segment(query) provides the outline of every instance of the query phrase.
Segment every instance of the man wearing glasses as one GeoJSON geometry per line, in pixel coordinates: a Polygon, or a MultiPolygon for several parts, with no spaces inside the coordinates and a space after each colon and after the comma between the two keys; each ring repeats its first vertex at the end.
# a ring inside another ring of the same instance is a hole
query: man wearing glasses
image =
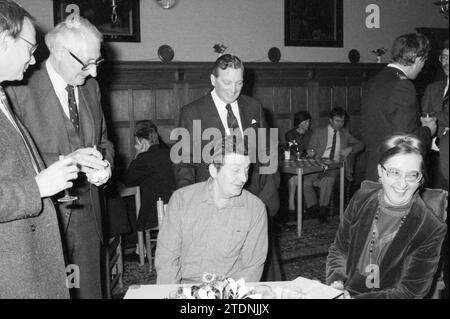
{"type": "MultiPolygon", "coordinates": [[[[100,209],[100,199],[98,187],[107,182],[111,175],[114,152],[112,143],[108,140],[105,123],[100,101],[100,92],[98,84],[94,78],[97,74],[97,67],[102,61],[100,54],[102,35],[95,27],[82,17],[76,16],[59,24],[45,36],[45,41],[50,53],[49,58],[22,85],[10,87],[7,91],[16,113],[30,132],[46,164],[51,165],[62,155],[70,158],[77,164],[81,171],[69,192],[78,198],[72,202],[58,203],[60,225],[64,240],[67,263],[78,266],[80,277],[80,284],[71,286],[71,297],[76,298],[101,298],[100,246],[102,241],[102,225],[100,209]]],[[[31,44],[30,51],[36,47],[31,44]]]]}

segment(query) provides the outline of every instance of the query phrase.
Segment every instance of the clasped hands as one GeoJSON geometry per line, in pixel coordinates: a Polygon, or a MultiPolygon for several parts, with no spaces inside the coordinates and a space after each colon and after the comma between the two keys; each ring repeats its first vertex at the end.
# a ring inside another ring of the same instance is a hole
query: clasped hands
{"type": "Polygon", "coordinates": [[[435,135],[436,133],[437,128],[436,117],[432,116],[429,116],[428,114],[425,116],[420,117],[421,125],[429,128],[431,132],[431,136],[435,135]]]}
{"type": "Polygon", "coordinates": [[[104,160],[102,155],[97,149],[90,147],[86,148],[82,148],[78,149],[70,154],[66,156],[72,159],[75,164],[76,164],[80,171],[85,173],[87,178],[90,183],[96,186],[100,186],[108,181],[112,174],[110,165],[108,161],[104,160]]]}

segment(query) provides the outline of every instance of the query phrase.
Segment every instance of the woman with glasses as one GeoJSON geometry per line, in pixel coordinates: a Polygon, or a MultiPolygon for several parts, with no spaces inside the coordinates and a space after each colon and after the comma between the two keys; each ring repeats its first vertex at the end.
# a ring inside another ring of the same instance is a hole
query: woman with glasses
{"type": "Polygon", "coordinates": [[[377,167],[379,183],[364,181],[359,191],[354,195],[345,212],[344,217],[339,226],[334,243],[330,246],[326,267],[326,280],[328,284],[345,289],[355,298],[423,298],[429,290],[438,265],[441,247],[446,231],[446,226],[443,220],[445,205],[445,192],[441,190],[422,190],[424,161],[424,146],[417,137],[411,134],[395,133],[385,138],[379,149],[379,159],[377,167]]]}

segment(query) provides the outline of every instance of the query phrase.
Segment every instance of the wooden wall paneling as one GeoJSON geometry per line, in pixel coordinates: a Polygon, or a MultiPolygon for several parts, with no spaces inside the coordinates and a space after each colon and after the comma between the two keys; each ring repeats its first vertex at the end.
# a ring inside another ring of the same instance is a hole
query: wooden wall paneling
{"type": "Polygon", "coordinates": [[[308,88],[307,86],[301,87],[292,87],[291,90],[291,109],[292,117],[295,112],[301,111],[305,111],[310,112],[308,106],[308,88]]]}
{"type": "Polygon", "coordinates": [[[324,118],[328,118],[330,110],[331,110],[332,106],[332,87],[330,86],[320,86],[319,89],[319,117],[324,118]]]}
{"type": "Polygon", "coordinates": [[[271,111],[275,113],[291,113],[291,89],[288,87],[274,87],[273,90],[273,107],[271,111]]]}
{"type": "Polygon", "coordinates": [[[361,86],[351,86],[349,87],[348,88],[348,111],[349,115],[354,116],[356,116],[360,115],[361,111],[362,94],[362,90],[361,86]]]}
{"type": "Polygon", "coordinates": [[[319,112],[319,83],[316,81],[312,81],[308,83],[307,97],[308,95],[308,111],[311,115],[312,119],[312,128],[319,126],[319,117],[320,119],[319,112]]]}
{"type": "Polygon", "coordinates": [[[108,97],[110,108],[110,115],[111,121],[115,122],[120,121],[129,121],[128,97],[129,90],[110,90],[108,97]]]}
{"type": "Polygon", "coordinates": [[[346,86],[334,86],[333,89],[333,96],[332,105],[333,107],[338,106],[342,107],[343,108],[348,111],[348,100],[347,95],[348,91],[346,86]]]}
{"type": "Polygon", "coordinates": [[[143,89],[132,90],[133,100],[133,117],[134,121],[148,120],[152,120],[156,119],[156,106],[154,94],[154,90],[149,89],[141,90],[143,89]]]}
{"type": "Polygon", "coordinates": [[[175,105],[174,93],[173,89],[155,89],[155,100],[156,116],[155,120],[157,121],[160,119],[176,119],[176,111],[177,109],[175,105]]]}

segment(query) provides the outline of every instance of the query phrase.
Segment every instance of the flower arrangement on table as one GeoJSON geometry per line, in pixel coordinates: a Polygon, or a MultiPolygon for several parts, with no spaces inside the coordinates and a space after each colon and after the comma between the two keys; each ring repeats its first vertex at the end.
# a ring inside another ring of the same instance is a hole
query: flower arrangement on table
{"type": "Polygon", "coordinates": [[[372,51],[377,57],[377,62],[380,63],[381,63],[381,58],[388,50],[384,48],[379,48],[375,50],[372,50],[372,51]]]}
{"type": "Polygon", "coordinates": [[[223,276],[217,276],[214,274],[204,273],[202,279],[202,283],[188,287],[189,286],[179,286],[175,293],[175,298],[184,299],[238,299],[261,298],[251,287],[246,286],[245,281],[243,278],[236,281],[231,278],[227,278],[223,276]]]}
{"type": "Polygon", "coordinates": [[[298,159],[302,154],[303,150],[303,148],[302,144],[298,143],[297,140],[294,139],[289,141],[281,147],[285,154],[285,157],[291,154],[295,154],[298,159]]]}

